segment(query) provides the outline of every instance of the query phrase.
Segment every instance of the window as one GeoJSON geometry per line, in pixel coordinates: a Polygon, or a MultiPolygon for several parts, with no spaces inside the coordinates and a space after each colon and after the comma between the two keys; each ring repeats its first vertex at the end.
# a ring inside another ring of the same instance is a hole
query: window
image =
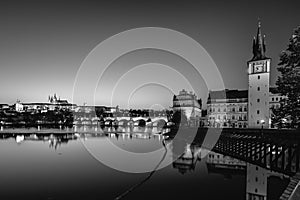
{"type": "Polygon", "coordinates": [[[260,99],[257,99],[258,104],[260,101],[260,99]]]}
{"type": "Polygon", "coordinates": [[[259,124],[259,120],[257,120],[257,124],[259,124]]]}
{"type": "Polygon", "coordinates": [[[278,97],[276,97],[276,101],[278,101],[278,97]]]}
{"type": "Polygon", "coordinates": [[[242,107],[240,105],[239,110],[241,113],[242,111],[242,107]]]}
{"type": "Polygon", "coordinates": [[[220,112],[220,108],[218,108],[218,112],[220,112]]]}
{"type": "Polygon", "coordinates": [[[259,112],[261,111],[257,110],[257,114],[261,113],[259,112]]]}
{"type": "Polygon", "coordinates": [[[234,114],[232,117],[233,121],[235,118],[234,114]]]}
{"type": "Polygon", "coordinates": [[[215,108],[213,108],[213,112],[215,112],[215,108]]]}
{"type": "Polygon", "coordinates": [[[235,108],[232,108],[232,112],[235,112],[235,108]]]}
{"type": "Polygon", "coordinates": [[[226,112],[226,108],[224,108],[224,112],[226,112]]]}
{"type": "Polygon", "coordinates": [[[258,75],[258,81],[260,79],[260,75],[258,75]]]}
{"type": "Polygon", "coordinates": [[[224,114],[223,119],[226,120],[226,115],[225,116],[224,114]]]}
{"type": "Polygon", "coordinates": [[[260,91],[260,87],[258,87],[257,90],[260,91]]]}
{"type": "Polygon", "coordinates": [[[244,111],[247,111],[247,107],[244,107],[244,111]]]}
{"type": "Polygon", "coordinates": [[[274,101],[274,97],[273,96],[272,101],[274,101]]]}

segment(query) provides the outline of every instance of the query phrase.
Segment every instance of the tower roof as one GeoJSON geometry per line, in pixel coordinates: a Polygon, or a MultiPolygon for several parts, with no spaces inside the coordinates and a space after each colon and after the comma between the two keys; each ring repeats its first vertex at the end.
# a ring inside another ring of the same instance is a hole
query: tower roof
{"type": "Polygon", "coordinates": [[[253,56],[251,60],[251,61],[264,59],[268,58],[265,55],[266,50],[265,39],[265,35],[262,35],[261,28],[261,22],[262,21],[258,20],[258,26],[257,33],[256,37],[253,38],[253,44],[252,48],[253,56]]]}

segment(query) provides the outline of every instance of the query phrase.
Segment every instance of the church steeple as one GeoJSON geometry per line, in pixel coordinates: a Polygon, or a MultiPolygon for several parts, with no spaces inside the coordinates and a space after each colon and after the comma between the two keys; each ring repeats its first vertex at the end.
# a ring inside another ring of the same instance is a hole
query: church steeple
{"type": "Polygon", "coordinates": [[[266,58],[265,54],[266,50],[265,41],[265,36],[262,35],[261,30],[261,23],[259,19],[258,21],[258,25],[257,34],[255,38],[254,36],[253,43],[253,48],[252,46],[253,52],[253,56],[252,60],[259,60],[264,59],[266,58]]]}

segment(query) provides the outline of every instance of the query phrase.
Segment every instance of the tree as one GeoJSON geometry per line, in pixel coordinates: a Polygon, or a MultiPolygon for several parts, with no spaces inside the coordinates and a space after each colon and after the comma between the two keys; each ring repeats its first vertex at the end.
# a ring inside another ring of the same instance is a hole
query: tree
{"type": "Polygon", "coordinates": [[[294,128],[299,127],[300,121],[300,26],[295,29],[292,36],[289,40],[289,43],[287,49],[281,53],[279,65],[277,69],[281,74],[278,78],[276,83],[278,92],[282,95],[286,96],[287,98],[282,100],[279,108],[273,110],[274,118],[275,122],[282,126],[282,122],[289,122],[288,128],[294,128]]]}

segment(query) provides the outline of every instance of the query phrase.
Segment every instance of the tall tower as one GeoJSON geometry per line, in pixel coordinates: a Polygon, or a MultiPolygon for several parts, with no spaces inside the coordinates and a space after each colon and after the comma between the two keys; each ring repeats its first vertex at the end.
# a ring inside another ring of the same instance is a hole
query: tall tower
{"type": "Polygon", "coordinates": [[[248,128],[269,128],[270,124],[269,119],[269,87],[270,67],[271,59],[265,56],[266,49],[265,40],[265,36],[262,36],[261,29],[261,24],[259,20],[258,25],[257,36],[253,40],[253,56],[251,60],[247,62],[248,66],[248,128]]]}

